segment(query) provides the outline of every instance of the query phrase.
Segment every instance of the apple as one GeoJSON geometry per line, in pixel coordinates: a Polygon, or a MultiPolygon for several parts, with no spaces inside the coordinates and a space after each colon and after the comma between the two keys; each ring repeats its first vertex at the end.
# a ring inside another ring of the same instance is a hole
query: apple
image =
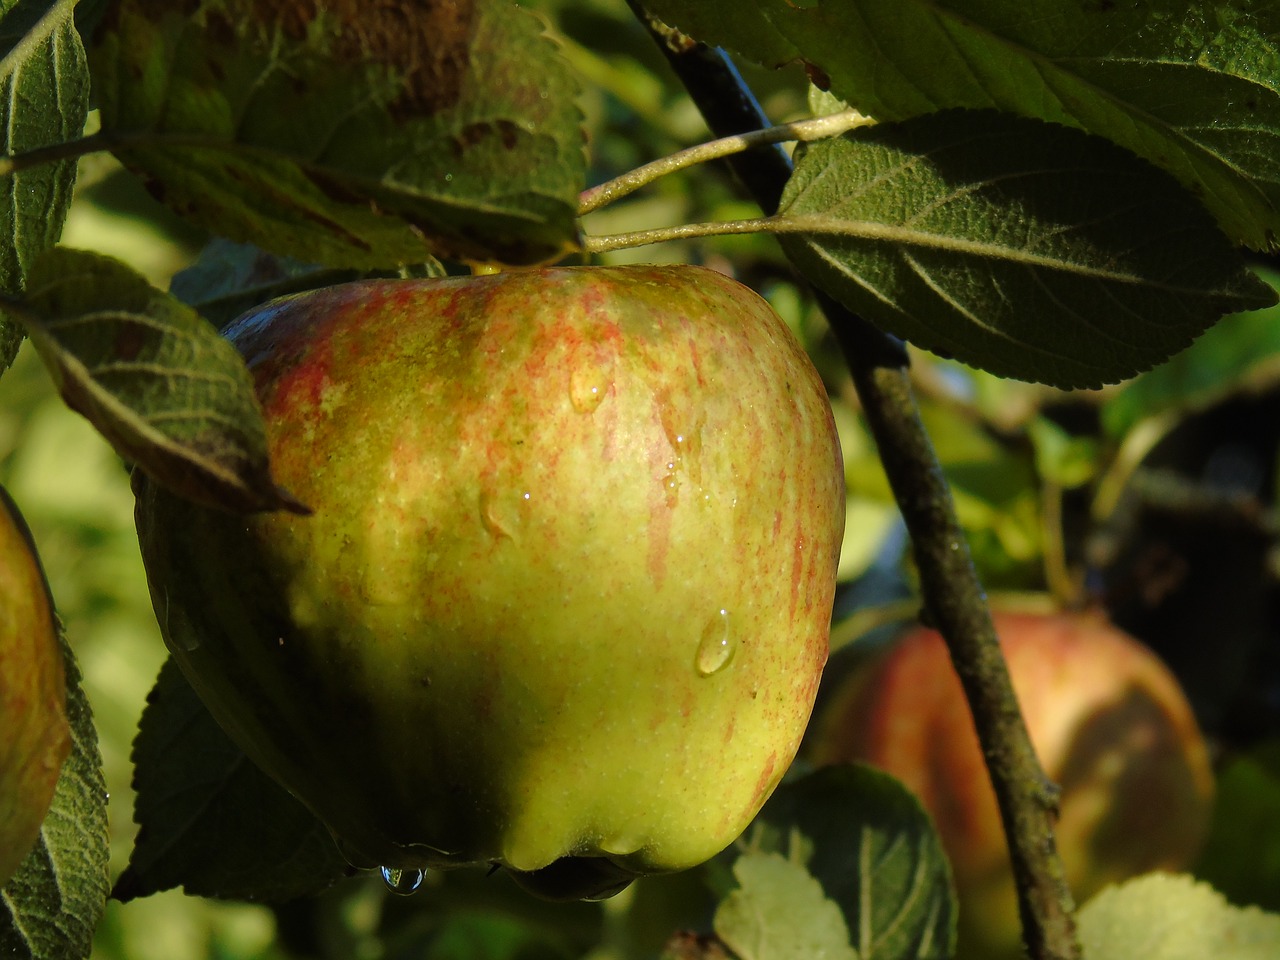
{"type": "Polygon", "coordinates": [[[506,866],[534,893],[565,898],[607,895],[638,876],[702,863],[737,837],[777,784],[798,749],[824,667],[844,509],[841,457],[827,395],[806,354],[767,303],[743,286],[707,268],[637,267],[543,269],[464,278],[357,282],[278,300],[239,318],[227,332],[248,362],[265,413],[274,478],[315,512],[238,516],[186,502],[143,478],[138,483],[137,523],[157,615],[172,654],[215,717],[247,754],[323,819],[354,864],[407,870],[485,863],[506,866]]]}
{"type": "MultiPolygon", "coordinates": [[[[1062,788],[1055,834],[1070,888],[1081,903],[1104,886],[1150,871],[1183,869],[1191,863],[1207,831],[1213,796],[1213,779],[1206,744],[1178,682],[1151,651],[1095,613],[995,611],[995,624],[1033,744],[1046,774],[1062,788]]],[[[1021,936],[1014,882],[998,810],[966,702],[940,635],[918,626],[856,668],[823,701],[804,755],[817,764],[864,761],[897,776],[915,793],[932,816],[952,866],[960,906],[957,956],[983,959],[1021,956],[1021,936]]]]}
{"type": "Polygon", "coordinates": [[[28,529],[10,496],[0,488],[0,887],[7,883],[34,846],[51,803],[60,772],[72,744],[67,716],[64,667],[51,596],[28,529]]]}

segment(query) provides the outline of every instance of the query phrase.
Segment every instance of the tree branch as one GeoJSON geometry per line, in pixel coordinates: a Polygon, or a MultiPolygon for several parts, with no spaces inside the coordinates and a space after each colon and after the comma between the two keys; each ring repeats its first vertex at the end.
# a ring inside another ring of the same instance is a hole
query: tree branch
{"type": "MultiPolygon", "coordinates": [[[[1051,831],[1057,795],[1034,754],[945,477],[921,422],[907,373],[905,346],[820,293],[819,299],[845,356],[894,494],[911,536],[929,617],[946,639],[955,668],[964,686],[999,804],[1016,877],[1026,945],[1033,960],[1079,960],[1072,899],[1051,831]]],[[[770,126],[751,93],[723,53],[691,41],[648,15],[635,0],[628,3],[654,36],[715,135],[724,137],[770,126]]],[[[778,146],[733,156],[729,162],[767,215],[773,215],[792,167],[786,152],[778,146]]]]}

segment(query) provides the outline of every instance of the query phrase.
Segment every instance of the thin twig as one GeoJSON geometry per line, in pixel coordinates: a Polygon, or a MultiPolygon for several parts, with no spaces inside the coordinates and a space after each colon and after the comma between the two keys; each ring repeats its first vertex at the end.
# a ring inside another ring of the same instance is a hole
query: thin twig
{"type": "Polygon", "coordinates": [[[580,196],[578,215],[584,215],[625,196],[667,175],[697,164],[730,156],[759,146],[792,141],[804,142],[836,136],[873,121],[856,111],[847,110],[832,114],[722,138],[687,148],[629,171],[616,178],[586,190],[580,196]]]}
{"type": "MultiPolygon", "coordinates": [[[[1000,807],[1017,883],[1026,945],[1033,960],[1079,960],[1080,950],[1075,930],[1074,907],[1051,831],[1057,791],[1046,779],[1031,746],[970,554],[955,512],[950,490],[920,419],[908,377],[906,353],[901,344],[831,300],[819,297],[843,350],[894,494],[911,536],[929,616],[944,636],[969,701],[1000,807]]],[[[769,125],[760,108],[723,53],[692,42],[649,16],[635,0],[628,0],[638,17],[648,26],[715,134],[725,136],[769,125]]],[[[791,167],[786,154],[777,149],[737,154],[730,162],[767,215],[774,212],[791,167]]]]}

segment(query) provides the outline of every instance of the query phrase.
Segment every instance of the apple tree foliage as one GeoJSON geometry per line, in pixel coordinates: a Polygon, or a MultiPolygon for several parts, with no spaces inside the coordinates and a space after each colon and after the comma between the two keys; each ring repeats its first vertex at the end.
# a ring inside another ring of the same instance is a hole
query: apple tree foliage
{"type": "MultiPolygon", "coordinates": [[[[1188,478],[1187,465],[1229,425],[1274,415],[1280,316],[1273,306],[1280,219],[1280,10],[1265,0],[1111,2],[1107,0],[753,0],[653,0],[644,7],[690,37],[728,49],[779,104],[822,112],[850,108],[874,120],[838,137],[801,145],[777,210],[761,221],[715,169],[684,173],[589,219],[577,215],[586,186],[688,144],[687,107],[630,10],[606,0],[271,3],[255,0],[0,0],[3,159],[0,163],[0,368],[30,339],[67,406],[86,417],[119,454],[183,495],[235,509],[289,509],[289,496],[271,483],[262,425],[242,363],[216,330],[242,310],[272,296],[360,276],[428,275],[488,262],[515,266],[587,258],[593,235],[708,219],[776,234],[786,260],[758,236],[673,245],[682,258],[718,258],[764,290],[809,341],[834,397],[846,455],[850,521],[832,647],[864,632],[858,600],[888,569],[903,572],[886,484],[799,277],[921,352],[923,411],[983,575],[995,588],[1080,590],[1087,571],[1119,613],[1155,632],[1202,619],[1256,636],[1276,520],[1265,502],[1274,467],[1249,492],[1188,478]],[[209,242],[166,292],[124,260],[58,243],[77,196],[77,170],[109,153],[169,215],[209,242]],[[1218,576],[1234,607],[1207,613],[1187,583],[1218,576]],[[1224,540],[1251,559],[1245,572],[1220,557],[1224,540]],[[1097,395],[1052,391],[1119,384],[1097,395]]],[[[947,957],[955,908],[940,847],[917,803],[891,780],[863,771],[796,773],[732,850],[694,872],[641,882],[623,905],[530,906],[523,895],[481,877],[430,877],[419,898],[383,904],[374,936],[386,955],[505,956],[844,957],[947,957]]],[[[31,958],[87,957],[109,893],[122,902],[178,887],[195,896],[275,903],[282,942],[315,953],[323,909],[371,896],[312,816],[232,747],[172,666],[161,669],[133,744],[136,841],[110,877],[106,795],[94,724],[68,651],[73,748],[39,842],[0,897],[0,953],[31,958]]],[[[1223,771],[1222,810],[1198,873],[1237,903],[1280,909],[1280,768],[1255,723],[1223,771]]],[[[1181,957],[1175,936],[1157,941],[1153,916],[1195,917],[1197,943],[1245,935],[1275,956],[1278,921],[1188,883],[1125,887],[1080,914],[1089,957],[1181,957]]],[[[1231,679],[1276,672],[1256,643],[1200,669],[1204,648],[1183,640],[1166,650],[1210,727],[1228,742],[1269,688],[1231,679]]],[[[1241,440],[1209,466],[1242,468],[1241,440]]]]}

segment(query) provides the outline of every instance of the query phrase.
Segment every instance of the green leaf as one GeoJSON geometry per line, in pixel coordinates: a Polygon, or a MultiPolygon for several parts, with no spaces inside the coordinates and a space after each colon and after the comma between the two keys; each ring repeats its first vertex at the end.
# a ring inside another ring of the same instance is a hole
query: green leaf
{"type": "MultiPolygon", "coordinates": [[[[0,139],[0,151],[12,155],[71,140],[82,134],[88,110],[88,76],[84,51],[73,20],[75,0],[0,0],[0,139]]],[[[0,176],[0,293],[17,294],[23,289],[31,260],[58,240],[75,185],[76,161],[64,160],[0,176]]],[[[0,373],[11,364],[21,339],[20,327],[0,316],[0,373]]]]}
{"type": "Polygon", "coordinates": [[[746,837],[752,850],[799,855],[825,892],[843,911],[859,960],[942,960],[951,956],[955,933],[956,909],[949,866],[931,821],[914,796],[902,784],[885,774],[863,765],[838,765],[821,769],[781,787],[767,803],[746,837]]]}
{"type": "MultiPolygon", "coordinates": [[[[1161,366],[1134,380],[1107,401],[1101,412],[1103,425],[1109,435],[1115,438],[1123,437],[1142,420],[1170,412],[1194,412],[1206,409],[1237,393],[1264,391],[1273,387],[1280,378],[1280,308],[1279,304],[1260,311],[1229,315],[1200,337],[1192,346],[1161,366]]],[[[1259,275],[1275,289],[1280,289],[1280,272],[1260,269],[1259,275]]]]}
{"type": "Polygon", "coordinates": [[[1038,416],[1028,424],[1027,434],[1034,448],[1037,471],[1040,477],[1065,490],[1080,487],[1092,480],[1098,474],[1099,456],[1098,443],[1094,437],[1074,435],[1046,416],[1038,416]]]}
{"type": "Polygon", "coordinates": [[[1255,277],[1197,202],[1165,174],[1108,142],[1072,129],[989,111],[949,111],[895,124],[882,124],[813,145],[805,151],[784,193],[780,214],[795,219],[781,239],[790,257],[813,282],[874,322],[916,344],[994,373],[1064,387],[1088,387],[1123,379],[1169,358],[1226,313],[1275,303],[1275,293],[1255,277]]]}
{"type": "Polygon", "coordinates": [[[700,39],[727,45],[760,62],[779,64],[799,59],[838,96],[876,119],[891,121],[950,107],[994,108],[1075,126],[1111,139],[1171,172],[1207,204],[1229,237],[1256,247],[1274,246],[1280,227],[1280,8],[1267,0],[1242,0],[1229,4],[1204,0],[1151,0],[1143,3],[971,0],[851,0],[823,3],[765,0],[755,4],[749,24],[736,0],[653,0],[645,6],[700,39]]]}
{"type": "Polygon", "coordinates": [[[1280,740],[1273,740],[1227,762],[1217,777],[1213,818],[1208,839],[1195,871],[1199,878],[1211,884],[1237,905],[1251,904],[1271,910],[1280,910],[1280,789],[1280,740]]]}
{"type": "Polygon", "coordinates": [[[246,311],[277,297],[365,277],[367,272],[348,269],[334,269],[268,253],[256,247],[215,237],[202,251],[194,264],[174,275],[169,286],[170,294],[199,311],[202,316],[220,330],[246,311]]]}
{"type": "Polygon", "coordinates": [[[377,276],[444,276],[444,268],[436,261],[394,271],[364,271],[330,268],[268,253],[256,247],[215,237],[201,252],[196,262],[173,277],[168,290],[173,296],[198,310],[202,316],[221,331],[243,313],[272,299],[340,283],[377,276]]]}
{"type": "Polygon", "coordinates": [[[585,164],[574,75],[542,32],[541,22],[507,0],[468,0],[447,4],[418,0],[378,4],[332,3],[315,15],[315,6],[263,4],[257,0],[193,0],[180,4],[147,0],[122,0],[109,14],[90,54],[102,110],[104,135],[122,161],[149,180],[153,192],[177,211],[232,239],[329,266],[374,269],[444,257],[526,263],[553,259],[577,245],[576,208],[585,164]]]}
{"type": "Polygon", "coordinates": [[[311,812],[252,763],[215,723],[171,658],[165,662],[143,714],[133,751],[136,822],[141,826],[129,863],[111,895],[123,901],[179,886],[192,895],[280,902],[319,892],[352,871],[339,852],[326,828],[311,812]]]}
{"type": "Polygon", "coordinates": [[[289,509],[299,513],[307,510],[270,480],[265,430],[248,373],[237,351],[191,309],[158,290],[122,263],[94,254],[55,247],[33,264],[26,303],[8,308],[19,315],[67,404],[90,420],[119,453],[177,493],[206,504],[237,510],[289,509]]]}
{"type": "Polygon", "coordinates": [[[839,908],[825,896],[821,885],[804,867],[775,853],[745,853],[734,862],[733,873],[739,884],[718,906],[714,919],[716,934],[743,960],[808,960],[819,957],[835,960],[859,960],[849,941],[849,932],[839,908]]]}
{"type": "Polygon", "coordinates": [[[103,914],[109,888],[109,856],[106,789],[96,731],[87,698],[81,687],[81,674],[70,649],[62,637],[67,683],[67,708],[72,737],[72,749],[64,765],[37,844],[0,894],[0,955],[15,960],[70,960],[89,956],[95,930],[103,914]]]}
{"type": "Polygon", "coordinates": [[[1079,911],[1079,931],[1085,957],[1090,960],[1202,960],[1218,956],[1227,960],[1271,960],[1280,955],[1280,917],[1254,908],[1241,909],[1230,906],[1219,893],[1187,876],[1154,873],[1102,891],[1079,911]]]}

